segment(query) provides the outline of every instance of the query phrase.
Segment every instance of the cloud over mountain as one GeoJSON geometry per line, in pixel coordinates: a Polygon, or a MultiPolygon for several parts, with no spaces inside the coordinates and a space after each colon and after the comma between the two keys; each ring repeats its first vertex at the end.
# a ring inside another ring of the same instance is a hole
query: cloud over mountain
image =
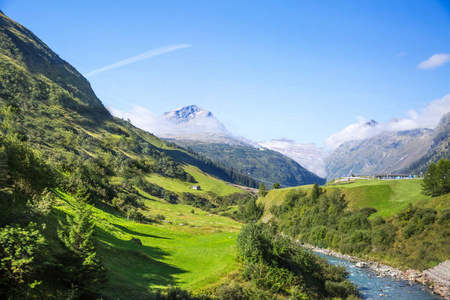
{"type": "Polygon", "coordinates": [[[408,118],[401,119],[397,118],[392,118],[389,122],[376,124],[375,126],[368,124],[366,119],[362,117],[358,117],[358,122],[347,126],[341,131],[333,134],[326,139],[325,143],[325,147],[334,149],[345,142],[355,140],[362,140],[370,138],[384,132],[391,132],[416,129],[419,128],[426,128],[433,129],[438,124],[441,117],[446,113],[450,111],[450,93],[442,98],[433,101],[419,113],[414,110],[410,110],[407,112],[408,118]]]}
{"type": "Polygon", "coordinates": [[[206,133],[216,134],[220,134],[228,136],[232,136],[231,132],[228,132],[224,125],[216,119],[212,113],[201,108],[195,105],[190,105],[165,113],[161,116],[153,113],[148,109],[138,106],[134,106],[129,112],[123,111],[110,107],[108,109],[112,115],[124,119],[129,119],[131,123],[138,127],[154,134],[160,137],[167,137],[187,135],[206,133]]]}

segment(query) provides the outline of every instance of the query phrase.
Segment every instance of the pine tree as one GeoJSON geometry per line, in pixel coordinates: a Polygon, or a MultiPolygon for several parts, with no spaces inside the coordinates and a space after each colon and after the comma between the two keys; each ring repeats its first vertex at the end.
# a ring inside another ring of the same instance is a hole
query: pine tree
{"type": "Polygon", "coordinates": [[[450,193],[450,161],[446,159],[440,159],[437,164],[431,162],[424,176],[422,184],[422,192],[426,195],[434,197],[449,193],[450,193]]]}
{"type": "Polygon", "coordinates": [[[311,199],[313,200],[317,200],[320,196],[321,195],[323,194],[323,191],[317,183],[314,183],[311,195],[311,199]]]}
{"type": "Polygon", "coordinates": [[[264,197],[267,193],[266,188],[265,190],[265,186],[263,182],[261,182],[259,188],[258,194],[259,196],[264,197]]]}
{"type": "Polygon", "coordinates": [[[68,285],[77,293],[79,297],[94,297],[100,288],[101,289],[106,280],[106,272],[101,262],[96,254],[94,235],[94,231],[95,225],[92,220],[92,213],[82,201],[77,200],[75,203],[75,214],[73,217],[67,216],[67,226],[60,221],[60,225],[62,229],[58,230],[58,236],[66,249],[66,253],[61,258],[64,268],[63,272],[65,273],[68,285]]]}

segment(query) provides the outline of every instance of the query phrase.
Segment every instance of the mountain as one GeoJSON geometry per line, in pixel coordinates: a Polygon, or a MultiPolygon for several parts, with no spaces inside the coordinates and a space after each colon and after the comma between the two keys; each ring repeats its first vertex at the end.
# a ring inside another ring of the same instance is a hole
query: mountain
{"type": "Polygon", "coordinates": [[[163,119],[180,126],[177,126],[177,133],[171,134],[169,136],[176,137],[177,135],[198,134],[206,134],[204,133],[223,135],[232,137],[231,133],[227,131],[224,125],[216,119],[214,115],[209,111],[207,111],[195,105],[189,105],[163,114],[163,119]]]}
{"type": "Polygon", "coordinates": [[[326,176],[326,168],[325,159],[329,156],[328,152],[321,148],[316,147],[315,144],[302,144],[285,138],[279,139],[257,143],[262,147],[278,152],[294,160],[309,171],[314,173],[323,178],[327,177],[326,176]]]}
{"type": "Polygon", "coordinates": [[[416,161],[404,168],[400,170],[400,172],[407,173],[416,173],[425,172],[428,167],[428,164],[432,161],[436,163],[440,158],[450,159],[449,144],[450,146],[450,113],[446,113],[441,119],[439,123],[436,127],[432,132],[429,147],[424,155],[420,157],[417,157],[416,161]]]}
{"type": "Polygon", "coordinates": [[[234,137],[231,133],[227,131],[224,125],[216,119],[212,113],[201,108],[195,105],[190,105],[163,114],[163,118],[173,124],[175,132],[170,134],[163,134],[158,136],[164,139],[175,143],[190,150],[195,153],[208,157],[228,168],[252,177],[257,181],[262,181],[270,186],[275,183],[279,183],[283,186],[295,186],[316,183],[325,183],[324,179],[307,170],[292,159],[276,151],[272,151],[261,147],[261,146],[242,137],[234,137]]]}
{"type": "Polygon", "coordinates": [[[193,151],[217,161],[225,166],[243,173],[253,178],[257,181],[261,181],[271,186],[275,183],[279,183],[283,186],[296,186],[310,184],[317,182],[319,184],[324,184],[325,180],[304,168],[292,159],[285,156],[278,152],[262,148],[257,148],[249,146],[233,145],[221,143],[216,143],[182,140],[178,140],[177,143],[193,151]]]}
{"type": "Polygon", "coordinates": [[[371,138],[364,140],[352,141],[346,142],[333,151],[326,161],[327,179],[329,180],[353,174],[357,175],[390,174],[408,166],[427,153],[429,147],[432,139],[432,135],[433,131],[429,129],[416,129],[406,131],[382,133],[371,138]]]}
{"type": "MultiPolygon", "coordinates": [[[[58,101],[62,102],[67,101],[66,105],[76,106],[80,109],[85,109],[89,108],[89,113],[101,116],[109,116],[109,113],[94,93],[89,83],[78,71],[65,61],[63,60],[30,31],[19,24],[6,17],[0,12],[3,17],[0,20],[0,36],[2,43],[0,50],[3,55],[13,61],[20,62],[21,66],[26,66],[27,71],[33,74],[38,75],[58,85],[76,99],[76,103],[67,99],[66,95],[59,95],[58,101]]],[[[6,80],[0,84],[6,84],[6,80]]],[[[4,93],[3,97],[7,96],[4,93]]]]}

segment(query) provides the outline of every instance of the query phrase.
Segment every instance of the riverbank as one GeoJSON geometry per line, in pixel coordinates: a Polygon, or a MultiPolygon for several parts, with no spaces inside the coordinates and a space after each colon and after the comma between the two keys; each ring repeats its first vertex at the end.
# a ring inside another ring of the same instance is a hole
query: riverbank
{"type": "Polygon", "coordinates": [[[408,270],[404,272],[400,270],[384,264],[368,260],[364,260],[360,258],[340,253],[334,251],[305,244],[302,246],[314,252],[336,257],[344,259],[348,261],[354,262],[356,267],[365,268],[369,268],[377,277],[384,277],[388,276],[394,278],[419,283],[427,287],[436,294],[444,297],[444,299],[450,299],[450,261],[446,261],[433,268],[425,270],[422,272],[415,270],[408,270]]]}

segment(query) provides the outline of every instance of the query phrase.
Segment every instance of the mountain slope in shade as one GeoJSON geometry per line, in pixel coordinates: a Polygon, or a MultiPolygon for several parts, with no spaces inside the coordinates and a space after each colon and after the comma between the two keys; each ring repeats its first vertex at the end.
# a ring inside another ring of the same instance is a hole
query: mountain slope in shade
{"type": "Polygon", "coordinates": [[[182,146],[221,163],[225,166],[236,170],[252,177],[259,181],[263,181],[270,186],[277,182],[284,186],[294,186],[307,184],[311,184],[316,182],[320,184],[325,183],[324,179],[309,171],[290,158],[278,152],[265,149],[261,149],[261,146],[242,137],[234,137],[231,133],[227,131],[224,125],[216,119],[212,113],[201,108],[195,105],[190,105],[168,112],[164,113],[163,118],[174,125],[174,133],[158,135],[168,141],[174,142],[182,146]]]}
{"type": "Polygon", "coordinates": [[[261,146],[280,153],[294,160],[302,166],[308,170],[316,174],[321,177],[326,178],[326,168],[325,159],[330,155],[327,151],[321,148],[316,147],[315,144],[303,144],[284,138],[282,139],[272,140],[264,142],[260,142],[259,145],[261,146]]]}
{"type": "Polygon", "coordinates": [[[383,133],[371,138],[360,141],[350,141],[343,144],[333,151],[327,160],[327,165],[326,167],[328,180],[345,176],[350,176],[351,174],[366,175],[385,173],[388,174],[404,168],[410,165],[426,153],[430,146],[433,131],[429,129],[416,129],[404,131],[383,133]]]}
{"type": "Polygon", "coordinates": [[[309,171],[290,158],[278,152],[262,148],[257,148],[250,146],[208,142],[181,140],[175,142],[184,147],[189,148],[200,154],[208,157],[222,164],[227,167],[232,168],[252,177],[256,180],[264,182],[269,188],[275,183],[279,183],[283,186],[296,186],[316,183],[321,184],[325,184],[325,179],[309,171]]]}

